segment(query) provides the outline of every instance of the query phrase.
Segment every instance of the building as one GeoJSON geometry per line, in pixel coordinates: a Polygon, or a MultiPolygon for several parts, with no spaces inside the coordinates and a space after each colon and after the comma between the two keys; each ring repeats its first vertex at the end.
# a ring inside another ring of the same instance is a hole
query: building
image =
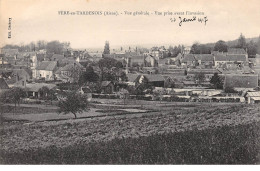
{"type": "Polygon", "coordinates": [[[184,56],[182,60],[181,61],[181,65],[184,66],[190,67],[194,67],[198,64],[197,63],[196,59],[193,54],[184,54],[184,56]]]}
{"type": "Polygon", "coordinates": [[[238,48],[229,48],[227,53],[215,53],[214,56],[215,66],[222,67],[224,63],[225,64],[227,65],[236,63],[235,64],[240,66],[246,64],[244,63],[248,63],[248,55],[244,49],[238,48]]]}
{"type": "Polygon", "coordinates": [[[196,54],[194,55],[197,62],[199,66],[201,66],[203,68],[212,68],[214,65],[214,56],[210,54],[196,54]]]}
{"type": "Polygon", "coordinates": [[[135,55],[137,56],[132,56],[128,57],[128,65],[129,67],[144,66],[144,56],[142,55],[135,55]]]}
{"type": "Polygon", "coordinates": [[[183,52],[183,54],[190,54],[191,48],[190,46],[186,46],[188,47],[184,47],[183,52]]]}
{"type": "Polygon", "coordinates": [[[149,55],[145,57],[144,60],[144,66],[147,67],[158,67],[159,58],[156,58],[151,55],[149,55]]]}
{"type": "Polygon", "coordinates": [[[33,71],[33,78],[38,79],[44,78],[46,80],[53,80],[55,79],[55,75],[54,74],[57,69],[57,61],[44,61],[42,62],[41,62],[39,66],[34,70],[33,71]]]}
{"type": "Polygon", "coordinates": [[[25,90],[30,98],[30,96],[38,98],[40,97],[40,93],[39,92],[41,88],[46,87],[49,89],[55,89],[56,87],[56,85],[55,84],[39,83],[30,83],[32,84],[28,84],[27,83],[26,88],[25,90]]]}
{"type": "Polygon", "coordinates": [[[243,55],[247,55],[247,52],[242,48],[228,48],[227,54],[230,55],[237,55],[238,54],[243,55]]]}
{"type": "Polygon", "coordinates": [[[83,67],[79,62],[73,61],[75,62],[72,62],[68,64],[63,67],[59,68],[55,73],[56,76],[58,80],[62,80],[64,82],[72,82],[70,83],[77,81],[79,78],[80,73],[83,71],[83,67]]]}
{"type": "Polygon", "coordinates": [[[32,70],[34,70],[38,67],[41,61],[44,61],[40,59],[40,56],[38,60],[37,54],[33,52],[33,53],[26,54],[25,57],[25,58],[30,59],[30,63],[31,61],[30,66],[32,70]]]}
{"type": "Polygon", "coordinates": [[[5,54],[6,57],[13,56],[13,57],[19,53],[18,49],[1,49],[1,53],[0,51],[1,54],[5,54]]]}
{"type": "Polygon", "coordinates": [[[205,81],[209,81],[214,74],[216,73],[220,74],[221,72],[219,70],[215,69],[191,69],[187,71],[187,77],[191,78],[192,80],[196,75],[201,73],[205,75],[205,81]]]}
{"type": "Polygon", "coordinates": [[[251,104],[258,103],[260,102],[260,91],[255,91],[257,92],[247,92],[247,95],[246,96],[248,104],[250,104],[253,103],[251,104]]]}
{"type": "Polygon", "coordinates": [[[6,83],[5,79],[0,77],[0,94],[8,90],[9,88],[8,84],[6,83]]]}
{"type": "Polygon", "coordinates": [[[136,85],[141,84],[148,84],[155,87],[164,87],[165,85],[165,77],[159,74],[151,74],[153,75],[147,74],[144,74],[140,75],[136,78],[135,83],[136,81],[136,85]]]}

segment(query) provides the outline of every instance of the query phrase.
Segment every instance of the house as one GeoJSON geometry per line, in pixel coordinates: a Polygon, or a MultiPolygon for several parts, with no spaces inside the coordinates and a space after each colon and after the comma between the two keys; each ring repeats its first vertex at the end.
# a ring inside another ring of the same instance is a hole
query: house
{"type": "Polygon", "coordinates": [[[165,58],[168,54],[168,50],[163,46],[159,47],[154,47],[150,50],[149,54],[156,58],[161,59],[161,58],[165,58]]]}
{"type": "Polygon", "coordinates": [[[14,56],[19,53],[18,49],[1,49],[1,54],[5,54],[6,57],[10,56],[14,56]]]}
{"type": "Polygon", "coordinates": [[[164,79],[164,87],[169,88],[173,87],[174,85],[174,79],[172,77],[165,75],[163,75],[164,79]]]}
{"type": "Polygon", "coordinates": [[[46,80],[53,80],[55,79],[55,75],[54,74],[57,69],[57,61],[44,61],[42,62],[41,62],[39,66],[34,70],[33,71],[33,78],[37,79],[44,78],[46,80]]]}
{"type": "Polygon", "coordinates": [[[144,62],[144,66],[147,67],[158,67],[158,61],[159,63],[158,58],[153,57],[152,55],[149,55],[145,57],[144,62]]]}
{"type": "Polygon", "coordinates": [[[189,66],[187,67],[192,66],[196,66],[197,64],[195,63],[197,63],[196,59],[193,54],[184,54],[184,56],[182,60],[181,61],[181,65],[184,66],[189,66]]]}
{"type": "Polygon", "coordinates": [[[101,93],[106,94],[112,94],[113,93],[115,88],[113,83],[110,81],[102,81],[101,84],[101,93]]]}
{"type": "Polygon", "coordinates": [[[125,76],[127,76],[127,80],[126,84],[129,85],[135,86],[136,80],[139,75],[140,74],[131,74],[129,73],[125,76]]]}
{"type": "Polygon", "coordinates": [[[63,58],[64,60],[64,55],[58,54],[53,54],[51,58],[50,57],[50,61],[57,61],[57,67],[60,67],[60,63],[61,65],[63,58]]]}
{"type": "Polygon", "coordinates": [[[227,74],[223,76],[225,77],[224,81],[224,88],[229,87],[233,88],[238,91],[247,90],[252,90],[257,87],[258,87],[258,75],[256,74],[227,74]]]}
{"type": "Polygon", "coordinates": [[[5,79],[0,77],[0,94],[8,90],[9,88],[8,84],[6,83],[5,79]]]}
{"type": "Polygon", "coordinates": [[[5,54],[0,54],[0,67],[3,68],[11,68],[11,64],[5,59],[5,54]]]}
{"type": "Polygon", "coordinates": [[[190,54],[191,48],[190,46],[186,46],[188,47],[184,47],[183,52],[183,54],[190,54]]]}
{"type": "Polygon", "coordinates": [[[253,103],[251,104],[258,103],[260,102],[260,91],[256,91],[252,92],[247,92],[246,96],[248,104],[253,103]]]}
{"type": "Polygon", "coordinates": [[[139,66],[144,66],[144,56],[140,55],[135,55],[137,56],[132,56],[128,57],[128,61],[129,67],[133,67],[137,66],[141,67],[139,66]]]}
{"type": "Polygon", "coordinates": [[[219,53],[214,55],[215,66],[222,66],[223,64],[227,64],[227,65],[235,63],[236,64],[240,66],[248,62],[248,55],[244,49],[238,48],[229,48],[227,53],[223,54],[219,53]]]}
{"type": "Polygon", "coordinates": [[[27,57],[24,57],[28,59],[29,58],[31,63],[30,65],[31,69],[35,69],[39,66],[42,61],[44,61],[44,54],[37,54],[33,52],[34,53],[27,54],[27,57]]]}
{"type": "Polygon", "coordinates": [[[214,65],[220,67],[227,63],[228,61],[229,63],[228,57],[227,59],[226,55],[222,54],[215,54],[214,57],[214,65]]]}
{"type": "Polygon", "coordinates": [[[29,97],[30,97],[30,96],[39,98],[40,96],[39,90],[43,87],[48,87],[46,88],[52,89],[56,88],[56,85],[55,84],[39,83],[30,83],[32,84],[27,84],[26,87],[25,91],[26,91],[29,97]]]}
{"type": "Polygon", "coordinates": [[[68,64],[63,67],[59,68],[55,73],[56,76],[58,80],[62,80],[64,82],[73,82],[77,81],[77,78],[78,80],[80,74],[83,70],[83,66],[78,62],[74,61],[75,62],[72,62],[68,64]]]}
{"type": "Polygon", "coordinates": [[[6,84],[7,83],[9,87],[23,87],[23,89],[26,85],[26,81],[29,81],[31,79],[31,75],[28,69],[27,70],[25,69],[13,69],[9,70],[0,70],[1,76],[2,77],[6,80],[6,84]]]}
{"type": "Polygon", "coordinates": [[[197,60],[199,66],[202,66],[204,68],[212,68],[213,65],[214,67],[214,56],[210,54],[198,54],[194,55],[196,60],[197,60]]]}
{"type": "Polygon", "coordinates": [[[21,78],[25,78],[26,81],[29,81],[32,77],[32,71],[29,69],[12,69],[12,74],[16,76],[19,76],[21,78]]]}
{"type": "Polygon", "coordinates": [[[158,74],[151,74],[153,75],[147,74],[141,74],[143,75],[139,75],[136,79],[135,81],[137,86],[137,84],[142,84],[142,83],[146,84],[150,84],[151,86],[160,87],[164,87],[165,79],[162,75],[158,74]]]}
{"type": "Polygon", "coordinates": [[[187,71],[187,77],[188,77],[193,79],[196,75],[201,73],[205,75],[205,80],[208,81],[210,80],[212,76],[216,73],[220,74],[221,72],[219,70],[215,69],[191,69],[187,71]]]}
{"type": "Polygon", "coordinates": [[[9,87],[17,87],[26,88],[26,83],[27,83],[25,78],[24,77],[14,76],[13,77],[6,79],[6,81],[9,87]]]}

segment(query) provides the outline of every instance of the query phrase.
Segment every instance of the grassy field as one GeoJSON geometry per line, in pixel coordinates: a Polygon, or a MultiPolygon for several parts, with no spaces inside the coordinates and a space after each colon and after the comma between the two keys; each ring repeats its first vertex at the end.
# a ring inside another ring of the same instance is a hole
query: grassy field
{"type": "MultiPolygon", "coordinates": [[[[1,138],[0,161],[3,164],[91,164],[260,164],[260,107],[256,105],[254,106],[231,104],[217,104],[199,103],[195,104],[191,103],[175,103],[155,104],[150,102],[146,104],[142,104],[143,109],[157,108],[155,105],[161,105],[160,109],[156,112],[130,117],[126,114],[119,117],[99,118],[84,120],[72,120],[32,123],[14,122],[3,122],[0,131],[1,138]]],[[[116,102],[112,105],[118,105],[116,102]]],[[[102,106],[100,110],[104,111],[102,106]]]]}
{"type": "Polygon", "coordinates": [[[12,106],[10,105],[4,105],[6,106],[1,106],[1,112],[4,113],[19,114],[17,115],[22,114],[30,114],[47,113],[56,112],[57,110],[58,109],[53,109],[52,105],[51,107],[50,107],[43,105],[38,105],[39,106],[41,107],[37,107],[37,105],[33,105],[29,105],[23,106],[24,105],[14,107],[12,104],[12,106]]]}
{"type": "Polygon", "coordinates": [[[74,144],[63,147],[52,145],[45,148],[30,148],[22,151],[12,152],[1,152],[1,162],[7,164],[7,163],[16,164],[256,164],[260,162],[259,151],[260,153],[259,136],[260,128],[259,122],[245,125],[241,125],[232,127],[228,126],[224,126],[216,129],[208,129],[200,131],[196,130],[190,131],[172,133],[152,134],[148,136],[120,138],[114,138],[113,140],[105,142],[103,140],[96,143],[88,143],[80,142],[76,145],[74,144]]]}

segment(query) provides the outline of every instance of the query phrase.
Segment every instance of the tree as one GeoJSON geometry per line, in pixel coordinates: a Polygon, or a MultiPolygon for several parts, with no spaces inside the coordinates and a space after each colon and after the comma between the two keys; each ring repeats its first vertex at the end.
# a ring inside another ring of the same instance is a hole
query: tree
{"type": "Polygon", "coordinates": [[[225,90],[224,88],[225,93],[237,93],[237,91],[232,87],[225,87],[225,90]]]}
{"type": "Polygon", "coordinates": [[[51,89],[50,90],[47,86],[43,86],[43,87],[39,89],[39,93],[41,98],[45,100],[50,100],[51,102],[52,105],[52,101],[56,98],[55,94],[55,90],[51,89]]]}
{"type": "Polygon", "coordinates": [[[88,110],[88,103],[87,96],[86,96],[74,91],[70,91],[72,92],[67,92],[65,93],[65,97],[59,101],[58,105],[59,109],[58,112],[66,114],[71,113],[74,115],[75,119],[77,118],[77,113],[81,113],[88,110]]]}
{"type": "Polygon", "coordinates": [[[36,46],[35,42],[31,42],[30,45],[30,50],[32,51],[36,51],[36,46]]]}
{"type": "Polygon", "coordinates": [[[79,84],[82,85],[85,83],[90,82],[96,82],[100,79],[99,78],[98,74],[95,73],[93,67],[89,66],[87,68],[86,66],[86,71],[81,73],[80,77],[79,78],[79,84]]]}
{"type": "Polygon", "coordinates": [[[71,78],[70,82],[74,83],[78,83],[80,76],[82,72],[82,70],[81,66],[76,64],[75,62],[73,65],[71,64],[72,66],[68,69],[70,74],[70,80],[71,78]]]}
{"type": "Polygon", "coordinates": [[[223,82],[219,76],[218,73],[214,73],[214,76],[211,78],[210,83],[213,84],[215,89],[223,89],[223,82]]]}
{"type": "MultiPolygon", "coordinates": [[[[105,73],[107,77],[105,78],[108,78],[108,76],[114,75],[110,72],[113,72],[110,70],[114,67],[117,67],[115,68],[119,67],[118,61],[112,58],[101,58],[103,59],[99,60],[98,65],[101,71],[101,78],[100,78],[102,82],[104,79],[104,78],[105,73]]],[[[112,80],[107,80],[110,81],[112,80]]]]}
{"type": "Polygon", "coordinates": [[[189,53],[194,54],[210,54],[211,52],[211,47],[208,46],[203,44],[200,44],[197,42],[193,44],[191,48],[191,52],[189,53]]]}
{"type": "Polygon", "coordinates": [[[237,48],[244,48],[245,50],[246,46],[246,41],[245,36],[241,33],[238,39],[237,48]]]}
{"type": "Polygon", "coordinates": [[[176,57],[180,52],[181,54],[181,47],[180,44],[177,48],[177,46],[174,46],[174,49],[171,45],[168,50],[171,55],[171,56],[176,57]]]}
{"type": "Polygon", "coordinates": [[[255,43],[251,40],[246,46],[247,46],[247,52],[249,57],[254,57],[256,55],[257,51],[257,44],[255,43]]]}
{"type": "Polygon", "coordinates": [[[67,48],[68,48],[68,45],[70,44],[66,43],[61,43],[58,41],[50,41],[52,42],[48,42],[46,46],[47,53],[62,54],[63,51],[67,48]]]}
{"type": "Polygon", "coordinates": [[[119,90],[118,93],[120,97],[120,98],[124,100],[124,104],[125,106],[125,101],[128,97],[129,95],[129,91],[125,89],[124,90],[123,88],[119,90]]]}
{"type": "Polygon", "coordinates": [[[103,54],[110,54],[110,50],[109,43],[107,40],[105,43],[103,54]]]}
{"type": "Polygon", "coordinates": [[[258,40],[256,44],[258,45],[256,45],[257,47],[257,54],[260,54],[260,35],[258,39],[258,40]]]}
{"type": "Polygon", "coordinates": [[[39,93],[41,98],[47,100],[48,96],[48,94],[50,91],[50,90],[47,86],[43,86],[43,87],[39,89],[39,93]]]}
{"type": "Polygon", "coordinates": [[[15,109],[17,104],[20,105],[20,102],[22,98],[26,97],[26,93],[24,89],[18,87],[14,87],[10,89],[4,93],[4,96],[6,100],[10,100],[11,102],[15,104],[15,109]]]}
{"type": "Polygon", "coordinates": [[[220,40],[216,42],[214,47],[214,51],[225,52],[227,52],[228,47],[225,41],[221,40],[220,40]]]}
{"type": "Polygon", "coordinates": [[[190,53],[193,54],[199,54],[200,52],[199,47],[199,43],[197,42],[192,45],[190,53]]]}
{"type": "Polygon", "coordinates": [[[46,48],[46,42],[44,40],[41,40],[37,41],[36,45],[37,44],[38,51],[39,50],[41,50],[46,48]]]}
{"type": "Polygon", "coordinates": [[[200,84],[205,81],[205,74],[201,72],[196,74],[195,74],[194,78],[197,83],[200,84]]]}
{"type": "Polygon", "coordinates": [[[48,93],[47,99],[51,101],[51,105],[52,103],[52,102],[55,98],[56,100],[56,94],[55,90],[51,89],[50,89],[48,93]]]}
{"type": "Polygon", "coordinates": [[[123,66],[122,62],[118,61],[115,65],[116,68],[123,68],[123,66]]]}

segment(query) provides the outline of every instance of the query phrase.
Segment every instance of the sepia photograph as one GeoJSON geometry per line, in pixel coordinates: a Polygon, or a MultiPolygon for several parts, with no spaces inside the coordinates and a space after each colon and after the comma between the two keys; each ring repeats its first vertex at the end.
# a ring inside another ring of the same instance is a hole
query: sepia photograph
{"type": "Polygon", "coordinates": [[[254,0],[122,0],[0,0],[0,165],[260,165],[260,11],[260,0],[254,0]]]}

